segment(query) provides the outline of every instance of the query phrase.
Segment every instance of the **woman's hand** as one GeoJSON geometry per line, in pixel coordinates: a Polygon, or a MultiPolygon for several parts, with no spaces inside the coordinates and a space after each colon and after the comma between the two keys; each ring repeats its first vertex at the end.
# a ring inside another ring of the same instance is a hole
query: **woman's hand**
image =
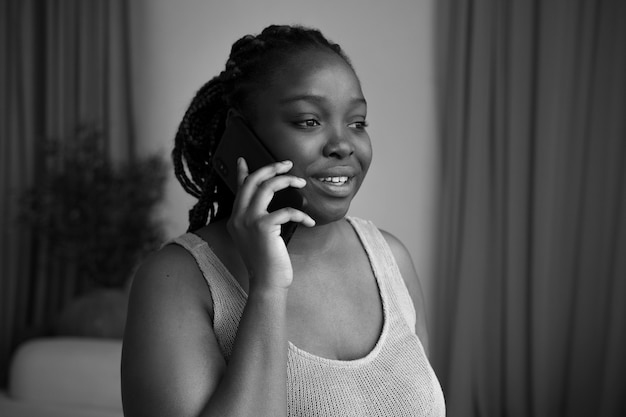
{"type": "Polygon", "coordinates": [[[293,278],[293,270],[286,246],[280,235],[282,225],[288,222],[300,223],[311,228],[316,223],[310,216],[299,210],[289,207],[269,213],[267,209],[275,193],[288,187],[303,188],[306,184],[306,180],[290,175],[285,175],[292,167],[292,161],[286,161],[270,164],[249,175],[247,163],[242,157],[237,161],[238,177],[238,191],[235,199],[231,216],[228,222],[228,230],[237,246],[250,274],[250,291],[257,289],[280,288],[286,289],[290,286],[293,278]]]}

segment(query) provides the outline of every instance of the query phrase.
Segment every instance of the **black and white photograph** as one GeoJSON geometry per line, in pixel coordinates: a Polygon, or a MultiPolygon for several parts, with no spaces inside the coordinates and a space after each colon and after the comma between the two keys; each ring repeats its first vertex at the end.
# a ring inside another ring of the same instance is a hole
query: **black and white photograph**
{"type": "Polygon", "coordinates": [[[0,417],[626,417],[626,2],[621,0],[143,0],[0,0],[0,417]]]}

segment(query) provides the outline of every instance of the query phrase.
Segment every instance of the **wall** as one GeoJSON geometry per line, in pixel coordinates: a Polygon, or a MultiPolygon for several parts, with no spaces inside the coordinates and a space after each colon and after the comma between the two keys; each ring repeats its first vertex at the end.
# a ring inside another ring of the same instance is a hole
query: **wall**
{"type": "MultiPolygon", "coordinates": [[[[196,90],[223,68],[232,43],[242,35],[257,32],[270,23],[298,23],[318,27],[329,38],[341,44],[351,58],[361,80],[368,103],[369,130],[374,149],[374,160],[367,178],[351,209],[351,215],[372,219],[380,227],[398,236],[410,251],[427,294],[432,290],[433,238],[435,214],[437,156],[435,138],[433,55],[432,41],[434,0],[394,0],[390,1],[358,0],[320,0],[311,3],[292,0],[255,1],[251,0],[218,1],[194,0],[134,0],[131,4],[132,49],[135,108],[138,135],[142,152],[170,152],[178,123],[196,90]]],[[[187,224],[187,212],[193,202],[171,176],[162,210],[169,237],[185,232],[187,224]]]]}

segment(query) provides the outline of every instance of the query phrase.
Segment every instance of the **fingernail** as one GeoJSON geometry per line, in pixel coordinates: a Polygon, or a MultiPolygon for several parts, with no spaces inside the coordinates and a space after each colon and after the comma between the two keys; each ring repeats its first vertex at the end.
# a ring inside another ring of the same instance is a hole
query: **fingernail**
{"type": "Polygon", "coordinates": [[[282,161],[282,163],[286,165],[291,165],[292,163],[292,161],[288,160],[282,161]]]}

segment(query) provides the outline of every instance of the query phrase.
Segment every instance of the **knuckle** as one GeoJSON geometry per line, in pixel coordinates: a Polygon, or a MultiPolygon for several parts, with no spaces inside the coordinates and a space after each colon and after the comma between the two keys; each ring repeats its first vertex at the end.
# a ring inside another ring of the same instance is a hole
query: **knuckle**
{"type": "Polygon", "coordinates": [[[296,217],[300,212],[300,211],[292,207],[286,207],[287,214],[292,217],[296,217]]]}
{"type": "Polygon", "coordinates": [[[262,183],[258,186],[259,190],[263,192],[268,191],[272,191],[272,186],[271,182],[267,181],[266,181],[262,183]]]}

